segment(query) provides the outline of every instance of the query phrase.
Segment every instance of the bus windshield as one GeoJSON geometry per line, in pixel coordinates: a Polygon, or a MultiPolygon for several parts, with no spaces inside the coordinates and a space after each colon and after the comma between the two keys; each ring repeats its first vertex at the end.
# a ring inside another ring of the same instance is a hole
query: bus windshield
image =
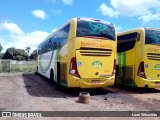
{"type": "Polygon", "coordinates": [[[160,30],[145,30],[145,44],[160,44],[160,30]]]}
{"type": "Polygon", "coordinates": [[[115,31],[114,27],[111,23],[103,22],[102,22],[98,20],[88,20],[78,19],[77,24],[77,29],[76,36],[79,37],[93,37],[97,38],[95,37],[100,38],[114,40],[115,42],[115,31]]]}

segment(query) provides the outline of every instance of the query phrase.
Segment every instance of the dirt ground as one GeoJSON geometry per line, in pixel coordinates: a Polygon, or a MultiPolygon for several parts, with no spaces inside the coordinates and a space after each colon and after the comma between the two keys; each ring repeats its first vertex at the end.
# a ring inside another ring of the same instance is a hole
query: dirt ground
{"type": "MultiPolygon", "coordinates": [[[[109,87],[102,89],[68,89],[61,87],[60,88],[53,84],[47,79],[41,76],[32,74],[34,73],[15,73],[17,74],[11,73],[0,73],[0,111],[153,111],[160,111],[160,89],[150,89],[148,90],[144,89],[130,88],[118,87],[120,86],[114,87],[109,87]],[[80,103],[77,102],[78,98],[80,92],[89,92],[91,96],[90,103],[86,104],[80,103]]],[[[105,120],[110,119],[119,120],[123,119],[124,120],[141,119],[146,120],[144,119],[150,120],[151,118],[156,120],[160,119],[160,118],[156,117],[99,117],[46,117],[40,119],[44,120],[46,119],[53,120],[51,119],[74,120],[95,120],[100,119],[105,120]]],[[[0,119],[15,120],[21,120],[22,118],[15,117],[17,118],[0,118],[0,119]]],[[[36,120],[41,118],[28,118],[36,120]]],[[[122,114],[126,114],[124,113],[122,112],[122,114]]]]}

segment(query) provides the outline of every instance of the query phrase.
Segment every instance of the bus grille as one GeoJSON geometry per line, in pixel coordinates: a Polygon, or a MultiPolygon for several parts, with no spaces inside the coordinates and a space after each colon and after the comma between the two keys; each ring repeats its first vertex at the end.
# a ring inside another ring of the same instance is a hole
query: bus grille
{"type": "Polygon", "coordinates": [[[160,61],[160,54],[154,53],[147,53],[147,58],[150,60],[155,60],[160,61]]]}
{"type": "Polygon", "coordinates": [[[111,56],[112,52],[112,50],[111,49],[107,49],[95,48],[85,48],[81,47],[80,50],[81,55],[84,56],[96,56],[100,57],[98,56],[102,57],[111,56]]]}

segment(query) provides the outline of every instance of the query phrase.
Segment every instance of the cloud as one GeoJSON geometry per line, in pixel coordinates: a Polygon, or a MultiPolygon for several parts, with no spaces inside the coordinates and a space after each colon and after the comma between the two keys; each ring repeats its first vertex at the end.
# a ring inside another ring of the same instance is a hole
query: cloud
{"type": "Polygon", "coordinates": [[[52,29],[52,33],[58,30],[56,29],[52,29]]]}
{"type": "Polygon", "coordinates": [[[111,0],[111,5],[112,5],[114,9],[118,10],[121,15],[128,16],[138,16],[143,15],[147,12],[152,9],[156,9],[156,8],[160,7],[160,1],[158,0],[132,0],[134,1],[126,0],[111,0]]]}
{"type": "Polygon", "coordinates": [[[62,12],[60,9],[55,9],[57,10],[52,10],[54,14],[60,15],[62,12]]]}
{"type": "Polygon", "coordinates": [[[119,12],[110,7],[109,7],[104,3],[102,3],[99,7],[98,11],[102,12],[102,15],[107,16],[112,18],[115,17],[117,18],[119,14],[119,12]]]}
{"type": "Polygon", "coordinates": [[[36,10],[33,10],[32,13],[35,17],[42,19],[46,19],[47,15],[46,14],[43,10],[38,10],[40,9],[36,10]]]}
{"type": "Polygon", "coordinates": [[[49,0],[53,3],[51,4],[54,4],[58,1],[56,0],[49,0]]]}
{"type": "Polygon", "coordinates": [[[49,34],[49,33],[42,31],[35,31],[33,32],[27,33],[24,35],[15,36],[15,35],[10,36],[12,41],[13,41],[14,46],[17,48],[25,49],[25,48],[29,46],[30,48],[31,46],[31,51],[32,51],[37,48],[38,44],[42,42],[44,38],[45,39],[49,34]]]}
{"type": "Polygon", "coordinates": [[[156,20],[160,20],[160,14],[154,14],[150,11],[144,15],[139,17],[138,19],[143,21],[143,25],[144,24],[150,21],[156,20]]]}
{"type": "MultiPolygon", "coordinates": [[[[7,48],[13,47],[21,49],[24,49],[29,46],[30,48],[31,46],[31,52],[36,49],[40,42],[42,42],[50,33],[43,31],[35,31],[27,33],[22,32],[24,33],[22,34],[12,34],[9,30],[7,37],[4,38],[4,36],[3,38],[0,31],[0,41],[3,47],[4,48],[2,52],[5,52],[7,48]]],[[[17,27],[19,25],[17,25],[14,23],[17,27]]],[[[3,29],[0,30],[3,32],[3,29]]],[[[1,24],[3,24],[2,22],[1,24]]]]}
{"type": "Polygon", "coordinates": [[[5,47],[3,46],[8,45],[3,43],[5,43],[5,39],[4,41],[3,37],[0,36],[0,44],[2,45],[3,49],[1,52],[2,53],[6,50],[4,49],[5,47]]]}
{"type": "Polygon", "coordinates": [[[8,37],[6,41],[2,36],[0,36],[0,37],[0,44],[2,45],[3,49],[1,52],[1,53],[5,53],[7,48],[9,48],[13,46],[13,42],[12,41],[10,42],[7,41],[8,39],[8,37]]]}
{"type": "Polygon", "coordinates": [[[160,6],[160,0],[132,0],[134,1],[128,0],[110,0],[110,3],[112,7],[108,7],[105,3],[103,3],[100,5],[98,10],[101,11],[102,15],[107,16],[112,18],[116,17],[117,19],[121,14],[121,16],[134,17],[138,17],[139,20],[142,20],[143,24],[147,23],[147,22],[155,20],[159,20],[160,6]],[[149,18],[150,17],[152,18],[149,18]]]}
{"type": "Polygon", "coordinates": [[[5,30],[11,33],[12,34],[23,34],[23,32],[19,27],[17,24],[9,22],[5,22],[0,24],[0,28],[1,30],[5,30]]]}
{"type": "Polygon", "coordinates": [[[72,5],[74,1],[75,0],[62,0],[62,2],[66,5],[72,5]]]}
{"type": "Polygon", "coordinates": [[[116,31],[118,32],[122,30],[122,28],[118,26],[115,26],[116,31]]]}

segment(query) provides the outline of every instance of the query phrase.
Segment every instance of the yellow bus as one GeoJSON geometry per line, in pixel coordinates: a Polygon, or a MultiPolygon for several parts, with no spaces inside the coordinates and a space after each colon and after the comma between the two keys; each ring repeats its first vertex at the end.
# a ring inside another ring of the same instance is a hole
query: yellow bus
{"type": "Polygon", "coordinates": [[[114,25],[112,23],[96,19],[90,18],[74,18],[71,20],[58,30],[46,38],[38,47],[38,56],[36,69],[37,69],[36,73],[40,74],[48,78],[55,83],[69,88],[73,87],[88,88],[98,88],[113,85],[115,80],[116,58],[117,39],[114,25]]]}
{"type": "Polygon", "coordinates": [[[140,29],[135,29],[124,32],[117,34],[117,48],[118,56],[117,65],[118,63],[117,70],[116,79],[115,83],[118,84],[129,85],[127,86],[146,88],[160,88],[160,29],[148,28],[138,28],[140,29]]]}

